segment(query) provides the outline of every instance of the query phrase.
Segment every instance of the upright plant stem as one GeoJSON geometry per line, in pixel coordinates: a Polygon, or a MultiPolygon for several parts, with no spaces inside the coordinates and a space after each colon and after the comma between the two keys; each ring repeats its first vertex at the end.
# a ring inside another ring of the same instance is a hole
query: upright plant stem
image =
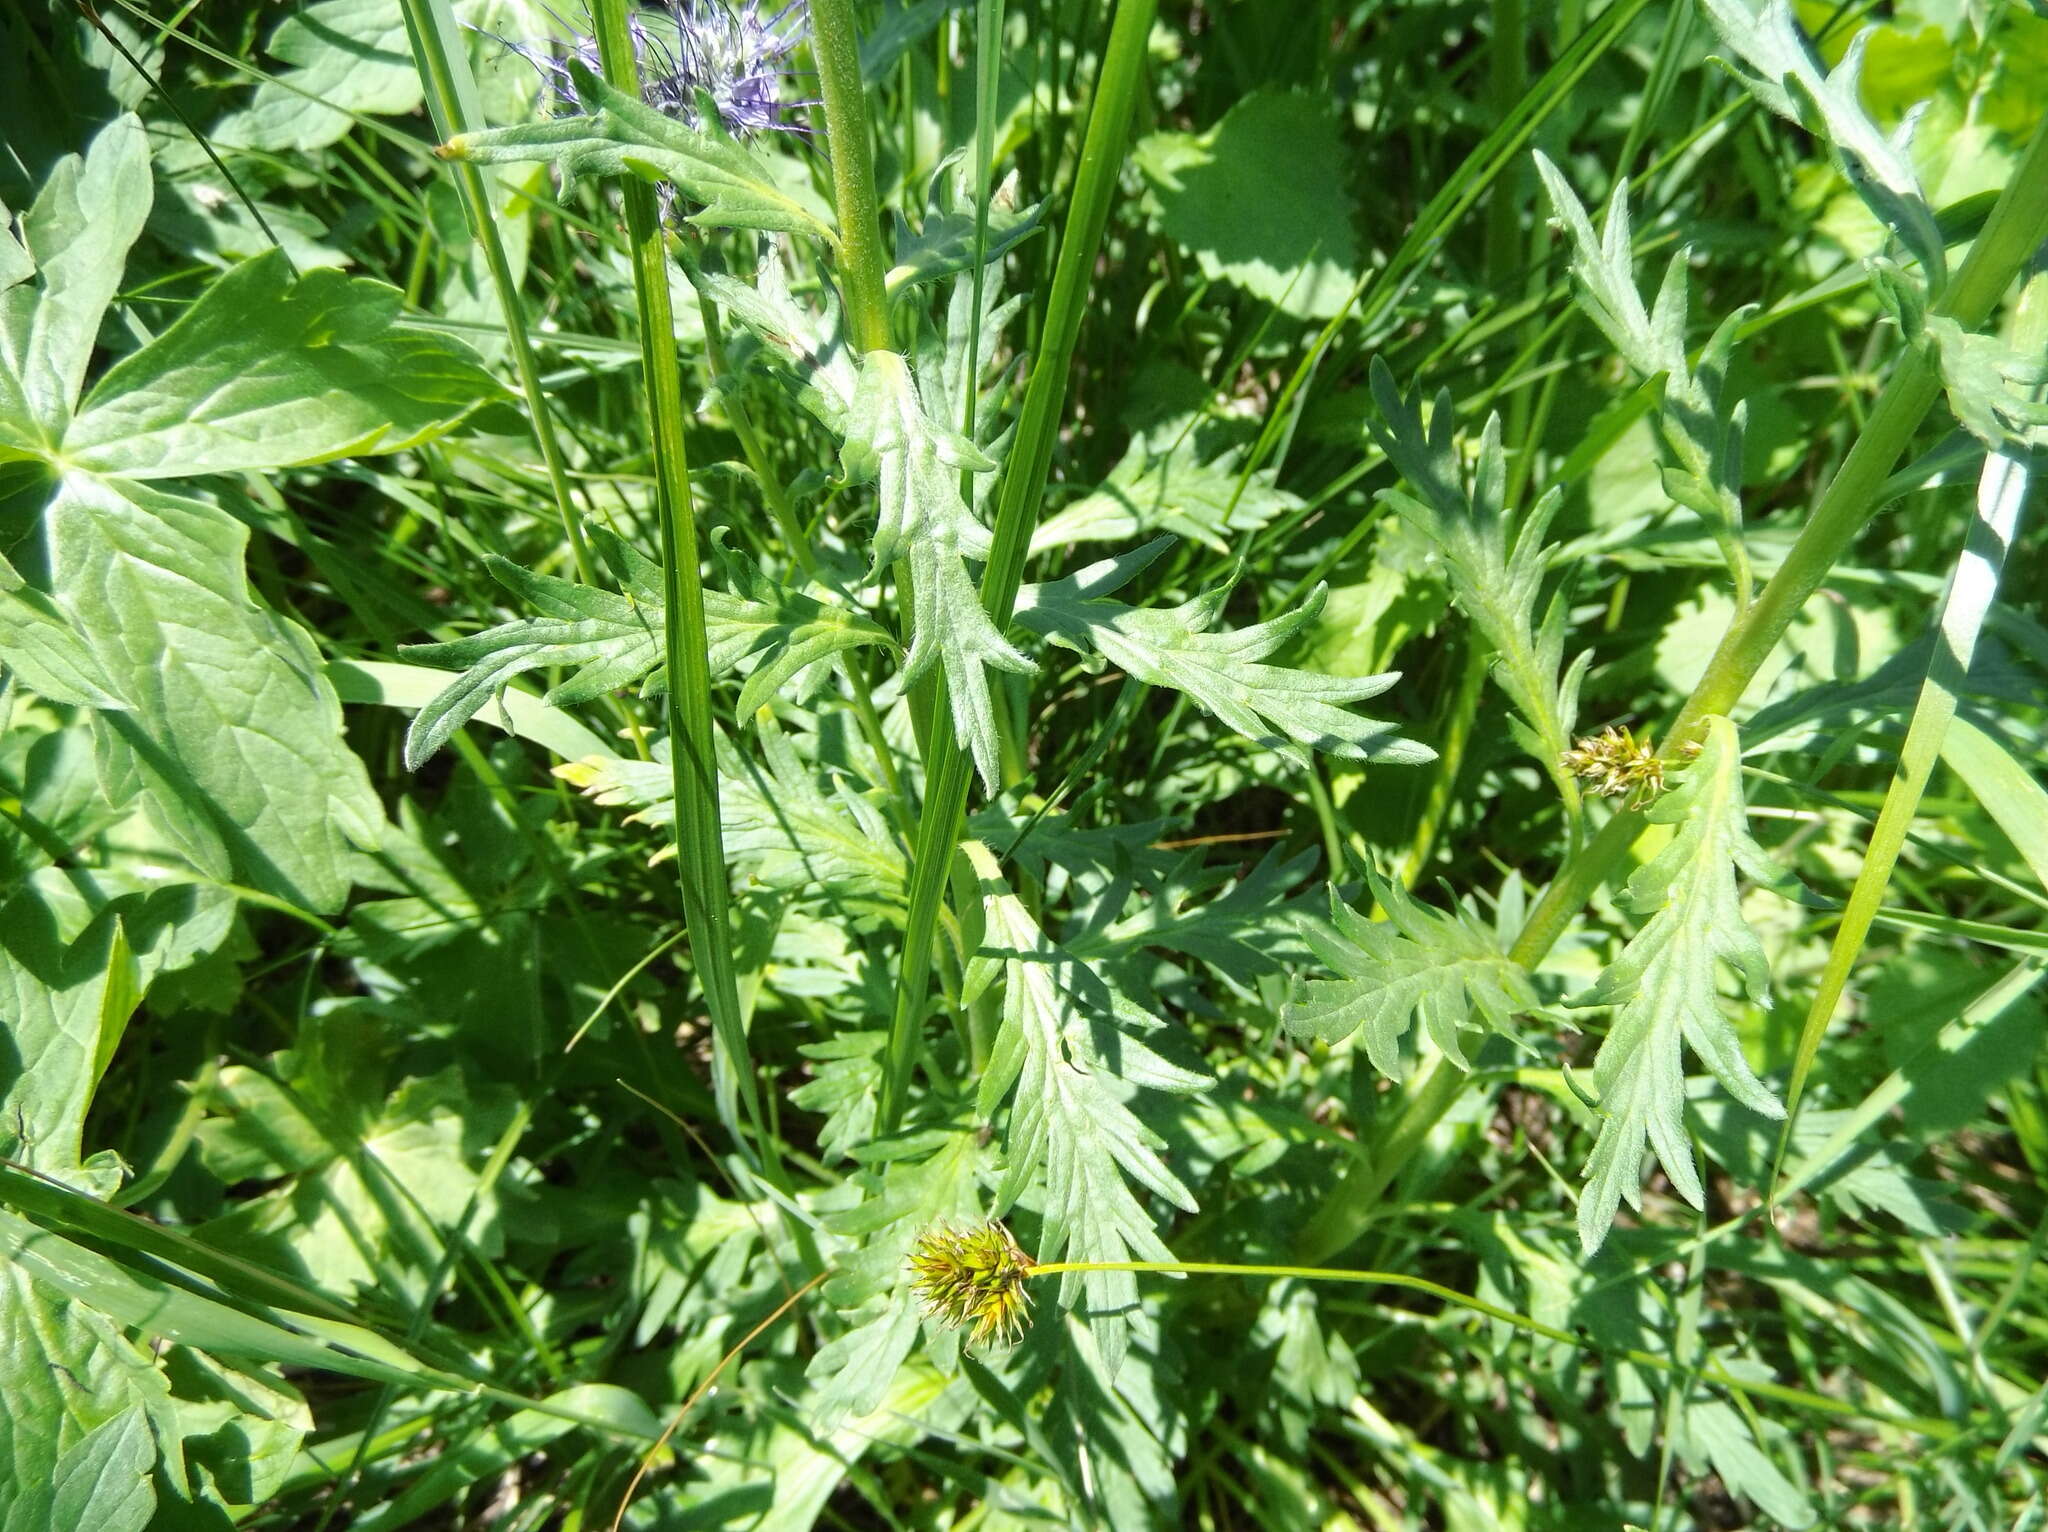
{"type": "MultiPolygon", "coordinates": [[[[1884,502],[1880,491],[1943,387],[1934,362],[1916,348],[1903,355],[1865,425],[1780,568],[1720,643],[1705,672],[1667,732],[1661,750],[1665,755],[1695,736],[1704,719],[1733,709],[1798,613],[1884,502]]],[[[2023,265],[2048,236],[2048,121],[2042,122],[1951,285],[1933,308],[1972,331],[1980,327],[2023,265]]],[[[1367,1161],[1347,1170],[1303,1230],[1295,1254],[1312,1264],[1341,1253],[1362,1232],[1384,1187],[1459,1096],[1467,1076],[1440,1056],[1410,1081],[1397,1125],[1367,1161]]],[[[1639,811],[1623,810],[1561,870],[1536,903],[1509,953],[1525,968],[1536,968],[1595,891],[1611,876],[1647,821],[1639,811]]]]}
{"type": "MultiPolygon", "coordinates": [[[[989,557],[981,582],[982,603],[999,630],[1010,620],[1050,464],[1087,295],[1123,156],[1158,0],[1118,0],[1083,144],[1068,221],[1061,243],[1038,354],[1027,387],[1021,418],[1004,470],[989,557]]],[[[904,953],[886,1050],[879,1127],[884,1134],[899,1125],[924,1019],[939,909],[962,826],[971,765],[938,707],[926,761],[926,795],[914,852],[904,953]]]]}
{"type": "MultiPolygon", "coordinates": [[[[594,573],[579,519],[575,512],[567,474],[515,280],[492,213],[482,170],[471,161],[448,161],[472,234],[482,250],[498,300],[513,365],[580,582],[594,584],[594,573]]],[[[461,33],[449,0],[403,0],[405,21],[435,131],[444,143],[483,123],[476,85],[459,41],[461,33]]]]}
{"type": "MultiPolygon", "coordinates": [[[[685,411],[675,346],[667,256],[652,187],[628,177],[620,182],[632,258],[654,459],[665,599],[666,709],[676,810],[675,835],[690,949],[725,1067],[718,1094],[724,1107],[726,1077],[734,1081],[771,1178],[784,1185],[778,1145],[764,1122],[738,993],[730,930],[729,893],[718,808],[708,649],[684,428],[685,411]]],[[[627,25],[625,0],[594,0],[593,13],[604,73],[613,86],[638,96],[637,66],[627,25]]]]}
{"type": "Polygon", "coordinates": [[[885,274],[866,107],[851,0],[812,0],[810,7],[812,42],[823,103],[841,243],[842,296],[851,340],[859,353],[889,349],[885,274]]]}

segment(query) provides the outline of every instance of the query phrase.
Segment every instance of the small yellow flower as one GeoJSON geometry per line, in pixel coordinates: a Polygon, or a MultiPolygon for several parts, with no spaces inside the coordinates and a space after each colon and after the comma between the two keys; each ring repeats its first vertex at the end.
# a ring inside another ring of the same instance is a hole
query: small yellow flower
{"type": "Polygon", "coordinates": [[[940,1227],[920,1235],[911,1252],[912,1288],[924,1304],[926,1314],[954,1327],[971,1327],[970,1342],[977,1344],[999,1341],[1012,1344],[1020,1335],[1030,1306],[1025,1281],[1034,1264],[1001,1222],[991,1222],[979,1228],[963,1231],[940,1227]]]}

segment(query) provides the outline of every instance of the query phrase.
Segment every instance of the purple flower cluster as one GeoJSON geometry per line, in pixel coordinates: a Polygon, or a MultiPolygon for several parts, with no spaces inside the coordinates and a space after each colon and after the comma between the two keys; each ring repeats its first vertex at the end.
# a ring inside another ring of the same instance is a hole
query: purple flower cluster
{"type": "MultiPolygon", "coordinates": [[[[693,127],[700,127],[700,97],[708,95],[725,129],[740,138],[767,131],[804,132],[803,126],[785,114],[809,102],[783,100],[782,82],[796,72],[786,67],[787,59],[804,38],[808,23],[805,0],[790,0],[771,16],[763,17],[759,0],[663,0],[633,8],[628,24],[645,102],[654,108],[693,127]]],[[[594,73],[601,72],[598,45],[592,34],[566,23],[568,41],[545,44],[507,44],[542,72],[558,109],[583,110],[567,60],[573,57],[594,73]]]]}

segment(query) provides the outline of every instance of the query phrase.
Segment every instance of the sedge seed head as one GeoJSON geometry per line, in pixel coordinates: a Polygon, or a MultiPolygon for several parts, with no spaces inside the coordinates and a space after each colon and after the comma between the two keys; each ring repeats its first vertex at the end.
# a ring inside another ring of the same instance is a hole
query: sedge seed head
{"type": "Polygon", "coordinates": [[[970,1343],[1015,1343],[1030,1309],[1026,1281],[1033,1264],[1001,1222],[991,1222],[974,1229],[934,1228],[919,1236],[911,1251],[912,1288],[923,1303],[926,1314],[956,1328],[970,1329],[970,1343]]]}
{"type": "Polygon", "coordinates": [[[1599,796],[1627,798],[1629,808],[1640,808],[1664,793],[1667,762],[1652,751],[1647,741],[1637,739],[1629,728],[1610,726],[1597,735],[1581,738],[1559,758],[1563,768],[1586,784],[1587,790],[1599,796]]]}

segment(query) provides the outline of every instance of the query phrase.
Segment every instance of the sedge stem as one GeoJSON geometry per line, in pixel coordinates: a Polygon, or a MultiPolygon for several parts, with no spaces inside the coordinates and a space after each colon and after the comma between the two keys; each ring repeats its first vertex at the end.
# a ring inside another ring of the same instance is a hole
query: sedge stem
{"type": "Polygon", "coordinates": [[[1787,1385],[1738,1378],[1713,1365],[1695,1369],[1668,1357],[1630,1347],[1607,1347],[1524,1314],[1406,1273],[1297,1266],[1192,1262],[1052,1262],[1030,1266],[1024,1274],[1031,1278],[1067,1273],[1120,1273],[1284,1278],[1395,1287],[1424,1294],[1529,1333],[1591,1353],[1672,1374],[1684,1374],[1742,1394],[1765,1398],[1836,1416],[1873,1421],[1945,1440],[1960,1434],[1954,1421],[1867,1411],[1847,1402],[1787,1385]]]}

